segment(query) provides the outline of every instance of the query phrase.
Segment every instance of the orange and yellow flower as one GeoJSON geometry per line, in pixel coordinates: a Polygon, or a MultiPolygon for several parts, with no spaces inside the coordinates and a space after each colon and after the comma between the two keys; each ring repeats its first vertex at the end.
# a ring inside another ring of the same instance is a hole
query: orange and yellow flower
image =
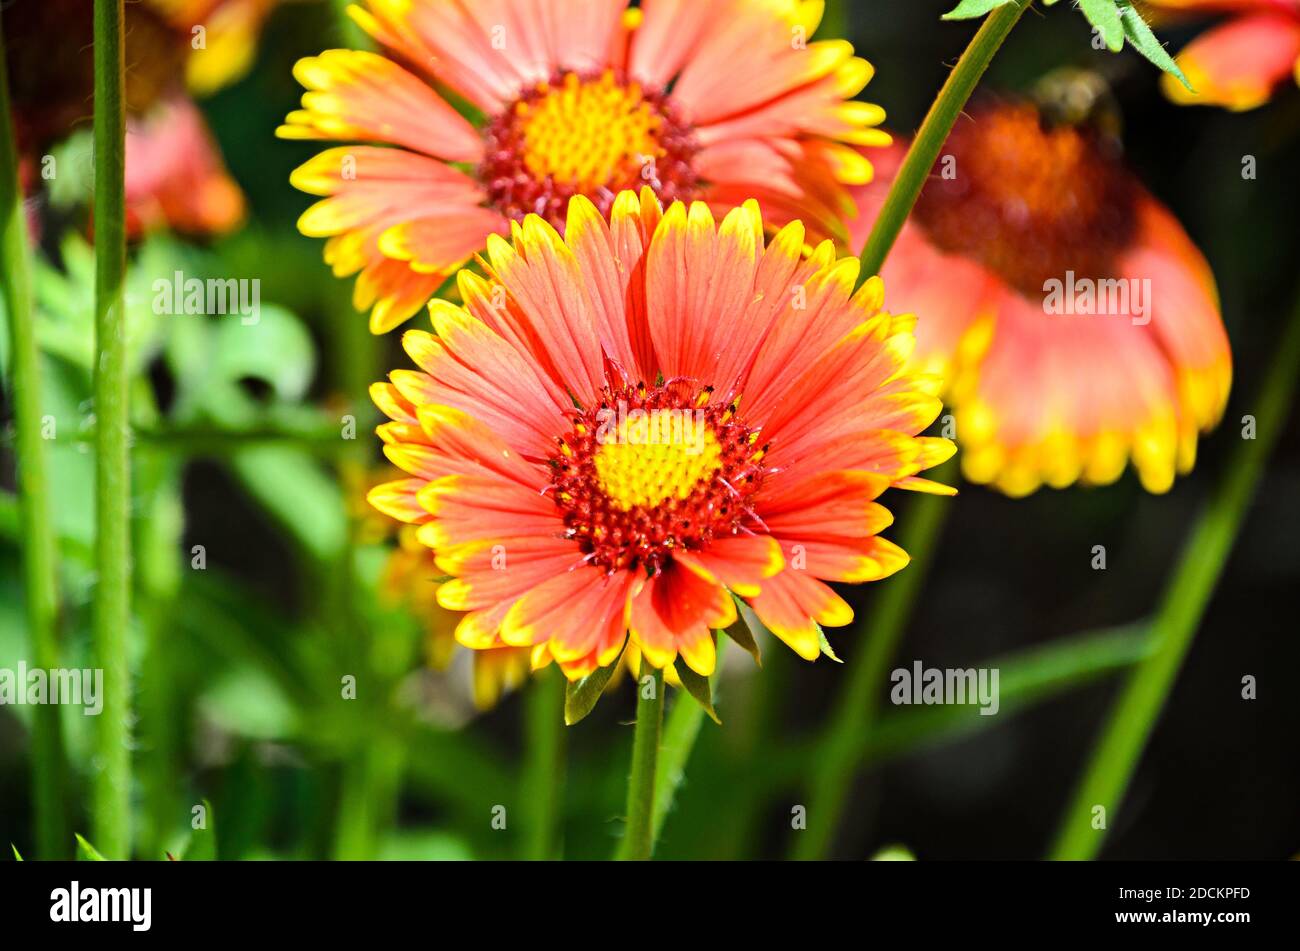
{"type": "Polygon", "coordinates": [[[879,107],[851,100],[870,80],[873,69],[843,40],[808,42],[822,15],[822,0],[649,0],[632,9],[625,0],[478,0],[471,4],[424,0],[370,0],[349,12],[388,54],[334,49],[296,63],[295,75],[308,91],[277,132],[283,138],[340,140],[396,146],[352,145],[327,150],[297,169],[290,180],[300,190],[322,197],[298,221],[303,234],[326,238],[325,258],[339,277],[358,274],[353,303],[370,314],[371,331],[384,333],[407,319],[494,234],[501,235],[532,212],[562,230],[569,198],[582,194],[606,214],[619,190],[650,186],[662,201],[702,199],[719,215],[753,197],[763,202],[775,225],[802,218],[816,238],[844,234],[839,223],[851,206],[844,186],[870,181],[872,165],[852,146],[888,144],[879,107]],[[452,107],[443,93],[459,98],[483,116],[476,124],[452,107]]]}
{"type": "MultiPolygon", "coordinates": [[[[1159,494],[1194,465],[1198,432],[1214,427],[1224,410],[1232,377],[1231,355],[1211,269],[1179,224],[1091,134],[1074,126],[1047,127],[1030,105],[1000,104],[977,108],[955,131],[882,272],[893,305],[920,312],[916,361],[922,370],[945,378],[966,477],[1020,497],[1042,486],[1114,482],[1131,460],[1145,488],[1159,494]]],[[[860,244],[877,215],[904,151],[896,146],[878,158],[879,181],[857,192],[861,213],[852,226],[860,244]]]]}
{"type": "Polygon", "coordinates": [[[396,370],[371,393],[391,421],[379,428],[386,455],[410,477],[377,487],[368,497],[379,510],[413,525],[447,580],[438,590],[438,604],[463,614],[455,635],[467,647],[527,646],[536,666],[556,660],[572,679],[615,661],[627,637],[658,668],[680,660],[703,676],[716,665],[713,632],[737,620],[736,596],[746,600],[766,627],[808,660],[822,650],[822,627],[849,624],[853,610],[827,583],[882,579],[907,564],[907,554],[877,534],[893,520],[878,498],[888,487],[952,492],[917,475],[954,452],[948,440],[918,436],[940,413],[935,383],[903,370],[912,352],[914,319],[881,311],[882,283],[874,278],[854,292],[859,262],[839,259],[830,240],[805,256],[805,226],[791,222],[767,241],[756,201],[731,210],[719,227],[705,202],[661,206],[649,188],[616,196],[608,222],[583,195],[570,202],[564,237],[543,217],[532,215],[487,242],[487,279],[467,269],[458,273],[462,307],[438,298],[429,304],[435,334],[409,329],[402,342],[420,370],[396,370]]]}
{"type": "Polygon", "coordinates": [[[1231,14],[1229,19],[1196,39],[1175,58],[1194,89],[1190,90],[1172,76],[1163,76],[1163,88],[1170,99],[1181,104],[1217,105],[1242,112],[1265,104],[1288,79],[1300,82],[1300,0],[1146,0],[1156,11],[1166,10],[1173,14],[1231,14]]]}
{"type": "Polygon", "coordinates": [[[133,238],[162,227],[193,235],[218,235],[232,230],[242,222],[245,211],[244,195],[225,167],[221,154],[197,107],[187,98],[178,94],[162,101],[144,117],[127,120],[125,192],[128,234],[133,238]]]}

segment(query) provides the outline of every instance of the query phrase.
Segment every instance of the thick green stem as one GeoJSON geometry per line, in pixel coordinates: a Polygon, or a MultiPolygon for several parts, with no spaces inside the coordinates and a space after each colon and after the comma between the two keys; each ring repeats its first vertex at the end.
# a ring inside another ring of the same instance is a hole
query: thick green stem
{"type": "Polygon", "coordinates": [[[636,688],[638,692],[637,714],[627,801],[627,826],[619,853],[621,860],[649,860],[653,852],[653,822],[657,767],[663,724],[664,702],[664,682],[662,669],[652,667],[643,657],[640,677],[636,688]]]}
{"type": "Polygon", "coordinates": [[[1300,365],[1300,304],[1299,300],[1252,410],[1257,426],[1254,439],[1244,439],[1187,541],[1152,624],[1153,653],[1132,672],[1109,718],[1088,767],[1063,818],[1051,855],[1055,859],[1091,859],[1099,853],[1108,827],[1115,822],[1133,771],[1151,734],[1248,511],[1267,459],[1278,439],[1290,411],[1300,365]]]}
{"type": "Polygon", "coordinates": [[[896,176],[861,254],[860,282],[879,272],[915,204],[935,162],[956,121],[995,54],[1033,0],[1012,0],[990,13],[950,74],[912,143],[896,176]]]}
{"type": "MultiPolygon", "coordinates": [[[[899,542],[912,558],[908,567],[875,590],[876,599],[864,622],[856,627],[856,643],[863,644],[863,654],[850,665],[849,677],[825,733],[817,746],[808,789],[807,828],[797,832],[790,857],[800,860],[825,858],[830,851],[853,777],[865,766],[864,755],[876,718],[880,691],[932,561],[936,544],[953,501],[942,496],[918,495],[901,518],[902,530],[899,542]]],[[[951,462],[933,475],[940,481],[947,481],[956,471],[951,462]]]]}
{"type": "Polygon", "coordinates": [[[565,779],[565,749],[564,722],[565,678],[559,670],[548,667],[539,672],[527,687],[525,699],[525,730],[526,742],[524,771],[522,776],[523,796],[528,815],[523,856],[530,860],[552,860],[560,857],[561,839],[560,827],[565,779]]]}
{"type": "Polygon", "coordinates": [[[128,434],[128,396],[123,296],[125,268],[123,53],[123,0],[94,0],[94,47],[95,251],[96,255],[95,324],[97,357],[94,374],[94,403],[96,419],[96,547],[97,583],[95,595],[94,640],[98,666],[104,670],[104,705],[98,721],[97,755],[92,808],[94,846],[107,858],[124,859],[130,857],[130,787],[128,629],[130,622],[130,472],[128,434]]]}
{"type": "MultiPolygon", "coordinates": [[[[12,360],[12,398],[14,407],[26,616],[33,665],[45,669],[59,667],[57,548],[50,503],[47,450],[42,432],[40,355],[36,340],[28,242],[15,139],[11,121],[4,36],[0,28],[0,289],[8,319],[12,360]]],[[[50,859],[67,857],[69,839],[65,823],[63,744],[58,706],[41,704],[34,711],[32,737],[32,788],[37,858],[50,859]]]]}

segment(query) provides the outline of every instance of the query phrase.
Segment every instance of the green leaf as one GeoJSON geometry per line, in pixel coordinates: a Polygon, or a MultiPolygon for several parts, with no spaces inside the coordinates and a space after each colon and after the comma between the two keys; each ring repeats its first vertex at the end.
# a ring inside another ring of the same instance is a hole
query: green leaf
{"type": "Polygon", "coordinates": [[[456,835],[443,830],[428,828],[400,830],[391,834],[379,845],[377,858],[382,861],[468,861],[475,857],[469,843],[456,835]]]}
{"type": "Polygon", "coordinates": [[[280,523],[306,551],[322,563],[337,556],[347,541],[347,518],[341,491],[335,479],[307,452],[282,446],[254,446],[236,451],[229,459],[229,463],[248,493],[280,523]]]}
{"type": "Polygon", "coordinates": [[[621,660],[627,643],[625,638],[624,644],[614,662],[606,667],[598,667],[589,675],[576,682],[566,683],[565,708],[565,723],[571,726],[585,718],[595,706],[621,660]]]}
{"type": "Polygon", "coordinates": [[[736,600],[737,620],[727,628],[720,631],[752,656],[756,664],[761,668],[762,664],[761,652],[747,621],[742,611],[740,602],[736,600]]]}
{"type": "Polygon", "coordinates": [[[1011,0],[961,0],[957,7],[941,18],[945,20],[957,20],[977,18],[986,14],[992,10],[1013,1],[1011,0]]]}
{"type": "Polygon", "coordinates": [[[1119,52],[1123,48],[1125,34],[1120,11],[1114,0],[1079,0],[1082,11],[1090,23],[1099,31],[1107,46],[1113,52],[1119,52]]]}
{"type": "Polygon", "coordinates": [[[818,624],[819,645],[822,654],[837,663],[843,663],[834,652],[826,637],[823,629],[818,624]]]}
{"type": "Polygon", "coordinates": [[[1162,70],[1175,76],[1191,92],[1196,92],[1182,71],[1133,6],[1127,2],[1121,2],[1120,11],[1125,35],[1132,46],[1147,59],[1162,70]]]}
{"type": "Polygon", "coordinates": [[[915,856],[907,847],[900,845],[891,845],[883,848],[872,856],[872,861],[915,861],[915,856]]]}
{"type": "Polygon", "coordinates": [[[11,847],[16,861],[20,862],[24,861],[15,844],[11,843],[11,847]]]}
{"type": "Polygon", "coordinates": [[[906,708],[882,715],[868,743],[870,759],[875,762],[897,755],[973,734],[1003,721],[1004,717],[1128,667],[1149,655],[1152,649],[1147,620],[1077,635],[978,664],[1000,670],[999,716],[981,716],[978,706],[952,704],[906,708]]]}
{"type": "MultiPolygon", "coordinates": [[[[884,713],[858,752],[874,767],[902,755],[961,739],[1006,722],[1006,717],[1013,716],[1043,702],[1126,669],[1151,654],[1154,645],[1149,636],[1150,623],[1146,620],[1123,626],[1088,632],[972,665],[1000,669],[999,716],[981,716],[978,706],[951,704],[899,708],[897,712],[884,713]]],[[[807,772],[809,747],[804,745],[770,754],[781,761],[775,771],[793,780],[807,772]]]]}
{"type": "Polygon", "coordinates": [[[184,861],[214,861],[216,857],[216,845],[214,815],[210,802],[205,799],[201,801],[205,811],[205,823],[203,828],[194,829],[181,857],[184,861]]]}
{"type": "Polygon", "coordinates": [[[711,687],[709,679],[694,671],[684,662],[673,666],[683,686],[687,692],[703,709],[714,722],[721,725],[721,721],[714,708],[711,693],[711,687]]]}
{"type": "Polygon", "coordinates": [[[215,677],[199,698],[197,706],[205,719],[224,731],[239,736],[263,741],[284,740],[296,735],[301,726],[299,713],[272,676],[260,667],[238,666],[215,677]]]}
{"type": "Polygon", "coordinates": [[[74,834],[78,845],[76,859],[78,861],[105,861],[104,857],[83,837],[79,834],[74,834]]]}

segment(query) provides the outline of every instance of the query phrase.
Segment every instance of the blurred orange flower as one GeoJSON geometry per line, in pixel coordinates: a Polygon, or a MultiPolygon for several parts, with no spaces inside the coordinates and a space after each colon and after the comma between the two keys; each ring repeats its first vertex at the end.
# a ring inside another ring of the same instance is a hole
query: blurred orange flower
{"type": "Polygon", "coordinates": [[[135,237],[160,227],[197,235],[220,234],[234,229],[244,218],[245,206],[244,195],[227,171],[219,151],[195,104],[181,94],[163,101],[145,117],[127,121],[125,192],[128,235],[135,237]]]}
{"type": "MultiPolygon", "coordinates": [[[[213,137],[186,91],[203,96],[238,78],[251,66],[261,25],[278,0],[147,0],[125,6],[127,141],[126,181],[127,225],[131,238],[165,226],[192,235],[217,235],[237,227],[244,218],[244,196],[227,171],[213,137]]],[[[80,127],[89,128],[93,95],[93,51],[91,21],[83,0],[44,0],[5,6],[16,133],[27,165],[37,162],[48,148],[80,127]]]]}
{"type": "Polygon", "coordinates": [[[388,458],[410,476],[370,491],[372,505],[417,529],[447,580],[436,593],[441,607],[466,613],[455,635],[467,647],[529,646],[535,666],[557,660],[571,679],[615,662],[628,632],[644,658],[660,668],[680,659],[701,676],[715,667],[713,632],[737,620],[735,596],[746,599],[765,626],[808,660],[823,651],[822,627],[848,624],[853,610],[825,582],[863,582],[886,577],[907,564],[907,554],[878,535],[893,519],[877,499],[889,486],[944,493],[952,490],[916,476],[954,452],[948,440],[918,437],[941,410],[932,383],[903,371],[912,349],[914,318],[882,313],[878,278],[854,292],[858,262],[837,257],[830,240],[805,256],[805,226],[795,221],[764,245],[764,224],[755,201],[732,210],[718,228],[706,203],[674,203],[665,214],[649,188],[617,196],[608,222],[583,195],[571,199],[565,236],[534,214],[512,228],[512,243],[494,235],[486,241],[491,283],[467,269],[458,274],[464,308],[438,299],[429,305],[436,334],[407,330],[402,343],[421,370],[398,370],[371,392],[391,421],[378,428],[388,458]]]}
{"type": "MultiPolygon", "coordinates": [[[[1102,484],[1117,480],[1130,458],[1145,488],[1164,493],[1195,461],[1198,431],[1214,427],[1224,410],[1232,378],[1231,355],[1211,270],[1179,224],[1089,132],[1071,125],[1048,128],[1029,104],[997,104],[976,109],[957,127],[882,272],[894,305],[920,313],[917,366],[946,379],[965,476],[1019,497],[1043,485],[1102,484]]],[[[898,145],[878,158],[879,180],[856,192],[861,212],[853,224],[857,246],[864,242],[905,151],[898,145]]]]}
{"type": "Polygon", "coordinates": [[[1230,14],[1228,21],[1212,28],[1195,40],[1177,56],[1177,61],[1195,91],[1189,90],[1172,76],[1163,76],[1163,89],[1173,101],[1183,104],[1216,105],[1239,111],[1253,109],[1267,102],[1281,85],[1291,79],[1300,82],[1300,0],[1146,0],[1151,7],[1173,13],[1230,14]]]}
{"type": "Polygon", "coordinates": [[[569,197],[583,194],[606,214],[618,190],[649,185],[663,201],[702,199],[720,214],[749,198],[761,199],[776,224],[802,217],[817,238],[834,233],[849,206],[844,186],[870,181],[871,163],[850,145],[887,145],[879,107],[851,100],[870,80],[873,69],[843,40],[808,42],[824,10],[821,0],[647,0],[630,9],[626,0],[477,0],[472,4],[411,0],[367,0],[365,8],[350,7],[353,17],[389,54],[334,49],[300,61],[293,72],[308,91],[277,132],[283,138],[364,141],[397,146],[352,145],[323,152],[296,170],[290,181],[304,192],[325,197],[302,216],[298,226],[307,235],[326,238],[325,258],[339,277],[357,274],[354,305],[370,313],[371,331],[384,333],[409,318],[493,234],[508,234],[510,223],[534,212],[561,229],[569,197]],[[482,115],[472,123],[448,102],[456,96],[482,115]]]}

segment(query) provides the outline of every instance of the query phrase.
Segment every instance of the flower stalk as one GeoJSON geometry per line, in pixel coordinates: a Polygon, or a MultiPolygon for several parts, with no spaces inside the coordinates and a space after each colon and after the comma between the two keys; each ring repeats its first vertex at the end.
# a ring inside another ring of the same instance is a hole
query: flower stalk
{"type": "Polygon", "coordinates": [[[533,677],[526,690],[526,759],[523,777],[523,792],[530,814],[524,845],[524,858],[537,861],[558,859],[560,855],[562,806],[565,777],[565,743],[564,730],[565,678],[558,669],[547,667],[533,677]]]}
{"type": "Polygon", "coordinates": [[[92,813],[95,846],[107,858],[124,859],[130,855],[130,787],[128,629],[130,622],[130,484],[128,394],[123,288],[126,267],[124,194],[125,134],[123,91],[123,0],[95,0],[94,7],[95,295],[95,339],[97,356],[93,384],[96,421],[96,531],[95,550],[98,576],[94,609],[94,644],[98,665],[104,669],[104,707],[98,722],[92,813]]]}
{"type": "MultiPolygon", "coordinates": [[[[21,513],[25,609],[33,665],[47,670],[59,667],[57,547],[50,496],[47,448],[42,433],[40,352],[36,340],[29,246],[9,98],[5,41],[0,25],[0,289],[7,318],[12,358],[11,393],[15,419],[18,490],[21,513]]],[[[34,713],[32,733],[32,789],[37,857],[47,859],[65,858],[69,838],[65,824],[63,743],[58,707],[41,704],[34,713]]]]}
{"type": "Polygon", "coordinates": [[[878,274],[912,210],[954,124],[995,55],[1032,0],[1011,0],[988,15],[949,76],[926,116],[902,163],[860,256],[860,283],[878,274]]]}
{"type": "Polygon", "coordinates": [[[652,857],[654,841],[653,826],[657,768],[663,725],[664,703],[664,675],[662,669],[653,667],[643,656],[637,688],[638,702],[627,804],[627,826],[619,855],[621,860],[648,860],[652,857]]]}
{"type": "Polygon", "coordinates": [[[1266,463],[1289,415],[1300,370],[1300,297],[1254,405],[1257,428],[1254,439],[1243,438],[1227,468],[1226,473],[1190,535],[1152,623],[1153,652],[1132,672],[1107,722],[1087,768],[1066,812],[1049,857],[1056,859],[1088,860],[1097,856],[1105,840],[1107,827],[1113,824],[1138,761],[1153,730],[1247,514],[1266,463]]]}

